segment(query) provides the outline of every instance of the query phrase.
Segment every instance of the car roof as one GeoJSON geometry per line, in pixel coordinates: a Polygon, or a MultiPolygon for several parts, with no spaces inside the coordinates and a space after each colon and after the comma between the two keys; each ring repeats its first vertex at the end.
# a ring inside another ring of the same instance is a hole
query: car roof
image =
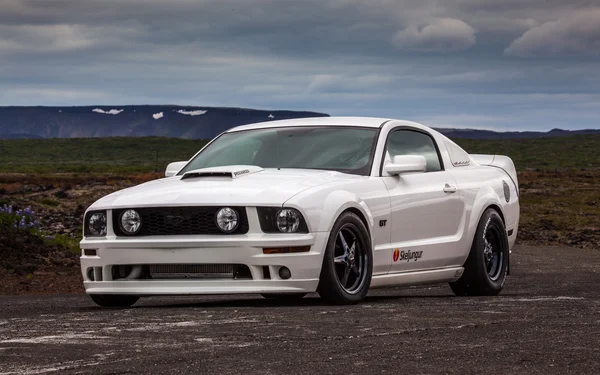
{"type": "Polygon", "coordinates": [[[354,126],[378,128],[390,119],[382,118],[356,117],[314,117],[310,118],[301,118],[284,120],[270,121],[245,125],[239,126],[231,129],[226,132],[234,132],[246,130],[265,128],[285,127],[304,126],[354,126]]]}

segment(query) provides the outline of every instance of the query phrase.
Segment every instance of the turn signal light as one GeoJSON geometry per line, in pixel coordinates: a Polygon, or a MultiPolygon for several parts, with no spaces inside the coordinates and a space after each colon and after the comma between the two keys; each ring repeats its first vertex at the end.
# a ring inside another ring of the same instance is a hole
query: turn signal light
{"type": "Polygon", "coordinates": [[[310,246],[304,246],[300,247],[289,247],[267,248],[263,248],[263,253],[266,254],[276,254],[293,253],[297,253],[306,252],[310,251],[310,246]]]}

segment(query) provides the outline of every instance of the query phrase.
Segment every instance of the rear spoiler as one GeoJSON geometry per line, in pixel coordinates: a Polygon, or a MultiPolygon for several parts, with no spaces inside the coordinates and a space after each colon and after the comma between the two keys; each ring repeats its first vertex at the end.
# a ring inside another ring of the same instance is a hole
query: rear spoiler
{"type": "Polygon", "coordinates": [[[504,171],[509,177],[513,183],[516,189],[517,195],[518,197],[519,193],[519,189],[517,176],[516,169],[512,160],[508,156],[498,155],[476,154],[470,154],[471,160],[480,165],[493,167],[498,168],[504,171]]]}

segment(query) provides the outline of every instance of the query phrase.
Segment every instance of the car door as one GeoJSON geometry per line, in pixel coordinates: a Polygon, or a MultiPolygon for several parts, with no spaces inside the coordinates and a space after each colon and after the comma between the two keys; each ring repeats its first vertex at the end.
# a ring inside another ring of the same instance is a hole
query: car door
{"type": "Polygon", "coordinates": [[[432,136],[425,131],[401,128],[391,131],[387,136],[381,173],[390,195],[391,213],[391,262],[390,273],[436,268],[446,266],[448,259],[453,256],[447,252],[447,245],[456,241],[460,225],[462,206],[462,201],[458,193],[457,183],[450,173],[445,170],[438,148],[432,136]],[[397,155],[423,155],[426,160],[426,173],[407,173],[396,176],[387,176],[383,166],[397,155]]]}

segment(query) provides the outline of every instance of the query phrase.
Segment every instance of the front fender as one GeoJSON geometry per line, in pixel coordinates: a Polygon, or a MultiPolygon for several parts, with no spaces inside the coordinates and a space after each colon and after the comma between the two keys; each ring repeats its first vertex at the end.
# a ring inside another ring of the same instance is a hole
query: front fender
{"type": "Polygon", "coordinates": [[[330,232],[337,218],[345,211],[349,209],[358,210],[365,219],[372,243],[373,237],[374,218],[366,202],[356,195],[350,192],[341,190],[336,190],[320,197],[308,196],[299,200],[293,199],[285,203],[285,206],[296,208],[304,214],[309,226],[309,231],[320,232],[330,232]]]}

